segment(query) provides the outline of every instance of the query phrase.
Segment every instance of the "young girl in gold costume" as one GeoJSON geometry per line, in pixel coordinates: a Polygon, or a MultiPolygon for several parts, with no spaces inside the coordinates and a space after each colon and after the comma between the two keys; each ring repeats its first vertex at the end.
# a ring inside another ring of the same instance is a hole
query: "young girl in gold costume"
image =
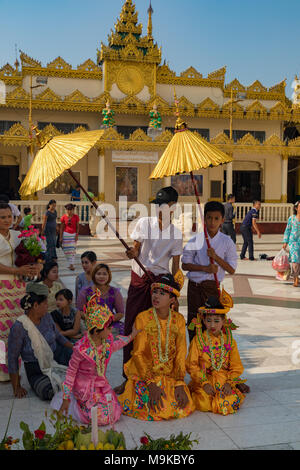
{"type": "Polygon", "coordinates": [[[168,420],[174,418],[184,418],[193,412],[195,408],[188,388],[184,381],[186,372],[185,361],[187,350],[185,320],[183,316],[170,307],[179,294],[179,287],[171,274],[160,275],[158,282],[151,284],[152,308],[139,314],[135,321],[135,328],[141,331],[135,339],[131,359],[124,365],[124,370],[128,379],[126,383],[125,390],[118,398],[124,414],[137,419],[152,421],[168,420]]]}
{"type": "Polygon", "coordinates": [[[236,413],[243,402],[245,397],[237,387],[246,381],[239,378],[244,369],[240,357],[236,341],[232,338],[232,330],[237,328],[226,316],[233,304],[231,297],[223,290],[220,300],[216,297],[210,297],[204,306],[200,308],[197,318],[193,320],[189,328],[196,328],[196,334],[191,343],[186,363],[186,368],[192,379],[189,385],[190,391],[197,410],[202,411],[208,411],[224,415],[236,413]]]}

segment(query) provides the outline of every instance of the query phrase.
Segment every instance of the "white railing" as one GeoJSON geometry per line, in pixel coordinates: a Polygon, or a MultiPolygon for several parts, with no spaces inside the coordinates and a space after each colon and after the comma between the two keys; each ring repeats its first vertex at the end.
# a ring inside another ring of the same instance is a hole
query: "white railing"
{"type": "MultiPolygon", "coordinates": [[[[258,221],[265,223],[286,223],[288,219],[293,213],[293,204],[275,203],[262,203],[258,221]]],[[[36,224],[41,224],[43,220],[43,217],[46,211],[47,201],[39,201],[35,200],[27,201],[21,201],[10,201],[19,207],[22,215],[24,215],[24,207],[30,207],[35,216],[33,217],[32,222],[36,224]]],[[[88,224],[86,208],[89,208],[88,219],[96,210],[87,202],[73,202],[76,207],[75,212],[78,216],[82,225],[88,224]]],[[[247,213],[252,207],[252,203],[235,203],[236,223],[241,223],[247,213]]],[[[59,219],[66,211],[64,206],[71,201],[63,201],[57,200],[56,207],[58,218],[59,219]]],[[[192,217],[190,211],[191,207],[189,203],[189,210],[186,214],[188,218],[192,217]]],[[[184,205],[182,205],[183,216],[185,214],[184,210],[184,205]]],[[[196,204],[193,211],[196,215],[196,204]]],[[[202,212],[204,209],[204,204],[202,204],[202,212]]],[[[121,218],[123,220],[123,213],[121,218]]]]}
{"type": "MultiPolygon", "coordinates": [[[[262,203],[261,208],[259,212],[259,217],[258,221],[264,223],[286,223],[288,219],[293,213],[293,204],[275,203],[262,203]]],[[[235,203],[236,219],[236,223],[241,223],[247,213],[252,207],[252,203],[235,203]]]]}

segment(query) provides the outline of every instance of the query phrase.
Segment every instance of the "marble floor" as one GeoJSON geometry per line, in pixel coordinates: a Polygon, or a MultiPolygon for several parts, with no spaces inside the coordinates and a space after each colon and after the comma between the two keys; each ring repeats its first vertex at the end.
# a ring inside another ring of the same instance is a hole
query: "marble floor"
{"type": "MultiPolygon", "coordinates": [[[[154,437],[167,436],[175,432],[189,432],[200,441],[195,449],[217,450],[215,449],[247,449],[300,450],[300,288],[294,288],[291,281],[281,282],[275,279],[274,272],[269,261],[239,261],[236,274],[225,278],[224,287],[234,298],[235,304],[230,316],[239,327],[234,333],[245,369],[243,376],[247,379],[251,390],[238,413],[226,417],[209,413],[196,412],[188,418],[182,420],[156,423],[147,423],[122,416],[115,429],[124,432],[128,448],[133,448],[139,445],[139,439],[146,432],[154,437]]],[[[80,270],[80,254],[89,248],[97,252],[98,259],[109,264],[113,272],[113,284],[121,289],[122,294],[126,298],[130,277],[130,263],[124,255],[124,250],[118,241],[113,240],[105,242],[86,237],[80,237],[77,253],[76,270],[74,274],[68,271],[63,255],[59,253],[60,277],[66,286],[74,291],[75,277],[80,270]]],[[[34,430],[45,417],[44,414],[49,405],[35,397],[28,385],[22,368],[22,382],[29,391],[27,398],[14,401],[13,412],[8,434],[20,438],[21,432],[18,422],[25,421],[34,430]]],[[[13,398],[10,384],[0,383],[0,438],[5,429],[13,398]]],[[[121,361],[122,353],[118,352],[112,356],[108,371],[108,379],[113,387],[121,382],[121,361]]],[[[262,253],[275,254],[280,248],[281,236],[265,236],[262,245],[257,248],[256,254],[262,253]]],[[[185,283],[180,301],[180,310],[183,315],[187,315],[186,298],[187,283],[185,283]]],[[[238,239],[238,250],[242,240],[238,239]]]]}

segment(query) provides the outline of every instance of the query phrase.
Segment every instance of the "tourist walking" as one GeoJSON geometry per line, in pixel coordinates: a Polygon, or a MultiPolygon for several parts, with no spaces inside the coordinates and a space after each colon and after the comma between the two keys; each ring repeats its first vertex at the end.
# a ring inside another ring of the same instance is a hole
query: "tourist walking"
{"type": "Polygon", "coordinates": [[[241,260],[246,259],[245,255],[248,248],[249,254],[249,260],[254,261],[254,254],[253,233],[253,229],[255,230],[259,238],[261,238],[261,233],[257,225],[256,221],[258,217],[258,213],[261,207],[261,202],[258,200],[254,200],[252,209],[247,213],[244,219],[240,228],[241,233],[244,241],[242,249],[240,255],[241,260]]]}
{"type": "Polygon", "coordinates": [[[292,270],[292,275],[294,279],[294,286],[298,287],[299,282],[300,266],[300,201],[297,201],[294,206],[294,215],[289,218],[284,234],[284,240],[283,248],[289,251],[289,260],[291,264],[292,270]]]}
{"type": "Polygon", "coordinates": [[[46,262],[56,261],[57,259],[56,247],[57,239],[57,221],[56,200],[50,200],[47,206],[46,212],[44,216],[41,231],[41,235],[44,235],[46,238],[46,244],[47,246],[45,258],[46,262]]]}
{"type": "Polygon", "coordinates": [[[74,213],[75,206],[70,203],[65,206],[67,213],[61,217],[60,236],[60,243],[69,265],[68,268],[73,271],[75,270],[74,263],[75,265],[76,248],[76,244],[78,240],[79,228],[79,216],[74,213]]]}

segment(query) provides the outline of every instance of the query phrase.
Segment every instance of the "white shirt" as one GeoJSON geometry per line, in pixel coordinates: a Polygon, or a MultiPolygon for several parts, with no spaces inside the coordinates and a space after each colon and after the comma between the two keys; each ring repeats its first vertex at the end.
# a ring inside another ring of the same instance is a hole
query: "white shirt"
{"type": "MultiPolygon", "coordinates": [[[[141,243],[140,253],[138,258],[145,268],[156,275],[162,274],[171,272],[169,265],[172,257],[182,254],[183,244],[181,231],[171,224],[165,229],[161,231],[159,227],[158,219],[155,217],[144,217],[139,219],[134,230],[131,235],[132,239],[141,243]]],[[[145,274],[134,260],[132,262],[132,270],[141,277],[145,274]]]]}
{"type": "MultiPolygon", "coordinates": [[[[14,249],[19,245],[21,241],[18,237],[20,235],[20,231],[10,230],[10,239],[6,240],[4,236],[0,234],[0,264],[4,265],[8,267],[14,267],[14,263],[16,255],[14,249]]],[[[14,279],[14,276],[10,274],[0,274],[0,280],[10,280],[14,279]]]]}
{"type": "MultiPolygon", "coordinates": [[[[210,264],[210,260],[207,254],[207,244],[203,232],[197,234],[189,240],[183,250],[182,263],[187,264],[192,264],[204,266],[208,266],[210,264]]],[[[211,246],[215,251],[217,255],[225,261],[235,270],[237,266],[237,255],[236,246],[229,236],[226,235],[219,231],[213,238],[208,237],[211,246]]],[[[214,276],[215,275],[200,271],[192,271],[187,273],[187,277],[192,281],[199,283],[208,280],[214,280],[214,276]]],[[[217,277],[219,282],[223,282],[225,275],[225,270],[218,265],[217,277]]]]}

